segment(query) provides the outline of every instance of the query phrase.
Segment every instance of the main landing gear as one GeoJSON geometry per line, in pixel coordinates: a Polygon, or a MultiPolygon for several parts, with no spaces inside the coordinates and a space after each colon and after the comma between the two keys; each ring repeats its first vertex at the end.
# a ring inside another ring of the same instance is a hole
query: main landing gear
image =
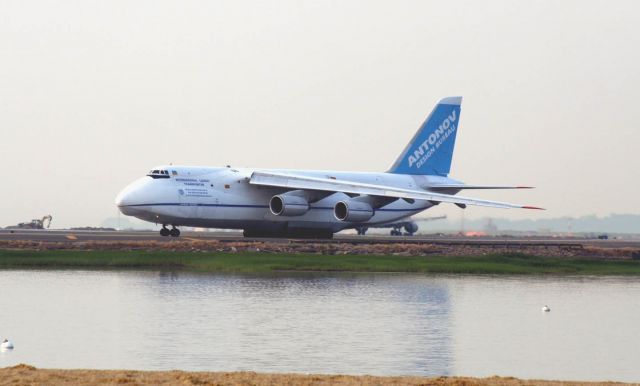
{"type": "Polygon", "coordinates": [[[160,231],[160,235],[164,237],[169,236],[173,237],[177,237],[180,236],[180,230],[174,226],[173,227],[173,224],[171,229],[166,228],[166,224],[163,224],[163,226],[160,231]]]}

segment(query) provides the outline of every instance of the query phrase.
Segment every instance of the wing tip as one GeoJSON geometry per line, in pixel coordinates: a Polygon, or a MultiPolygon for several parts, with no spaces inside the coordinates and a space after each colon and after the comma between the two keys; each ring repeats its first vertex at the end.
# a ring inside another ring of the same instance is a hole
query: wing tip
{"type": "Polygon", "coordinates": [[[521,207],[524,209],[528,209],[539,210],[547,210],[544,208],[533,206],[526,205],[521,207]]]}

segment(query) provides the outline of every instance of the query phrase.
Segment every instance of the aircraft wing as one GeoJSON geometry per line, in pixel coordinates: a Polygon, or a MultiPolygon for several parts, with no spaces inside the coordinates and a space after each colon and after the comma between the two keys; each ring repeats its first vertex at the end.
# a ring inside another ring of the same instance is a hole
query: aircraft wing
{"type": "Polygon", "coordinates": [[[379,185],[327,178],[322,178],[293,174],[255,171],[251,176],[249,183],[255,185],[277,187],[293,189],[322,191],[339,192],[350,194],[365,195],[394,198],[422,200],[451,203],[461,205],[471,205],[501,208],[543,209],[537,207],[506,203],[494,201],[470,198],[434,192],[404,189],[391,186],[379,185]]]}

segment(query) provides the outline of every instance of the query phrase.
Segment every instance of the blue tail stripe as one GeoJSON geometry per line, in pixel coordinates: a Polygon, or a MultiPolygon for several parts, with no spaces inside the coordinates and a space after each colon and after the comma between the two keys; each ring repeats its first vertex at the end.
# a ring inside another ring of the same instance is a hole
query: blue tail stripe
{"type": "Polygon", "coordinates": [[[436,106],[390,169],[390,173],[400,174],[448,176],[450,170],[456,135],[460,117],[461,97],[450,97],[441,100],[436,106]]]}

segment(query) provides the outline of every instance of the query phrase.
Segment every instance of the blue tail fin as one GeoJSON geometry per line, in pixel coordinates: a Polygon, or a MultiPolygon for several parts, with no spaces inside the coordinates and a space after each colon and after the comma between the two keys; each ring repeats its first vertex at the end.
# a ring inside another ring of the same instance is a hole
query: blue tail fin
{"type": "Polygon", "coordinates": [[[441,99],[398,158],[388,172],[397,174],[430,175],[446,176],[450,171],[451,162],[460,115],[460,108],[462,97],[450,97],[441,99]]]}

